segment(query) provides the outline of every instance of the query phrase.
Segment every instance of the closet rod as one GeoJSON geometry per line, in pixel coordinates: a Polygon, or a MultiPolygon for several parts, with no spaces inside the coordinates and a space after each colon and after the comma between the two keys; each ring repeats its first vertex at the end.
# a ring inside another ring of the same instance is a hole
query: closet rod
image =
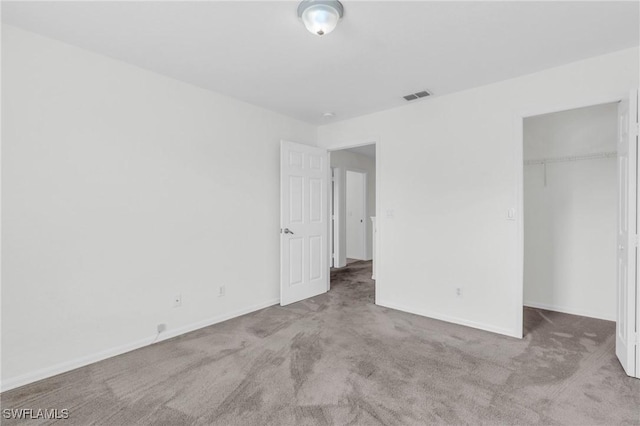
{"type": "Polygon", "coordinates": [[[575,156],[566,156],[562,157],[548,158],[529,160],[524,160],[524,165],[534,165],[539,164],[541,165],[551,163],[567,162],[598,159],[605,158],[613,158],[617,157],[617,152],[603,152],[599,153],[575,156]]]}

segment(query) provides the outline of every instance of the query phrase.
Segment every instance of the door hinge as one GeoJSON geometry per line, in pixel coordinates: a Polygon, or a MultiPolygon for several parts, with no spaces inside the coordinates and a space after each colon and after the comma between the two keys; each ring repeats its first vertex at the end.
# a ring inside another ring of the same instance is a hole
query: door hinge
{"type": "Polygon", "coordinates": [[[636,247],[639,247],[640,245],[640,235],[636,234],[634,238],[634,242],[636,247]]]}

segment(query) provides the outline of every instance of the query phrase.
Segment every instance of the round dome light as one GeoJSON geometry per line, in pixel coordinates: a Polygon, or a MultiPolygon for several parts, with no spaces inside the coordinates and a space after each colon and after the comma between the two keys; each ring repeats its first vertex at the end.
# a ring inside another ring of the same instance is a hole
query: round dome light
{"type": "Polygon", "coordinates": [[[339,20],[343,15],[344,9],[341,3],[336,0],[303,0],[298,7],[298,15],[302,20],[307,30],[316,35],[321,36],[328,34],[334,30],[339,20]]]}

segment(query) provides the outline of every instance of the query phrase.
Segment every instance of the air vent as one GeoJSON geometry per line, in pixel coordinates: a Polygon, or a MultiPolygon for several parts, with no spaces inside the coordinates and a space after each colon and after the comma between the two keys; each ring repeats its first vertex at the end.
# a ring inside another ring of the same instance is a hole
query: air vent
{"type": "Polygon", "coordinates": [[[425,90],[418,92],[404,96],[403,97],[405,100],[410,101],[417,99],[426,97],[431,96],[431,93],[425,90]]]}

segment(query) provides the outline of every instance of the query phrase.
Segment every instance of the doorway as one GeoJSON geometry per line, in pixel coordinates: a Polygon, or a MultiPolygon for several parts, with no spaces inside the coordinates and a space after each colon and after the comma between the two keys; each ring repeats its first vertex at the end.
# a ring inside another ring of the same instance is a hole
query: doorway
{"type": "Polygon", "coordinates": [[[331,192],[331,233],[332,239],[330,289],[339,286],[344,288],[354,285],[370,290],[372,301],[374,296],[373,266],[374,260],[376,188],[376,147],[374,143],[360,146],[332,151],[330,153],[330,163],[332,179],[331,192]]]}
{"type": "Polygon", "coordinates": [[[374,223],[376,207],[376,143],[356,144],[333,151],[294,142],[281,140],[280,190],[280,305],[286,305],[307,299],[331,290],[335,270],[340,269],[339,281],[348,284],[344,286],[355,299],[375,300],[374,263],[374,244],[377,232],[374,223]],[[346,246],[346,171],[359,172],[364,176],[363,187],[362,225],[364,229],[364,259],[358,259],[347,267],[346,246]],[[365,284],[354,289],[354,284],[365,284]]]}
{"type": "Polygon", "coordinates": [[[610,103],[524,118],[524,306],[611,321],[615,321],[616,297],[617,140],[618,103],[610,103]]]}

